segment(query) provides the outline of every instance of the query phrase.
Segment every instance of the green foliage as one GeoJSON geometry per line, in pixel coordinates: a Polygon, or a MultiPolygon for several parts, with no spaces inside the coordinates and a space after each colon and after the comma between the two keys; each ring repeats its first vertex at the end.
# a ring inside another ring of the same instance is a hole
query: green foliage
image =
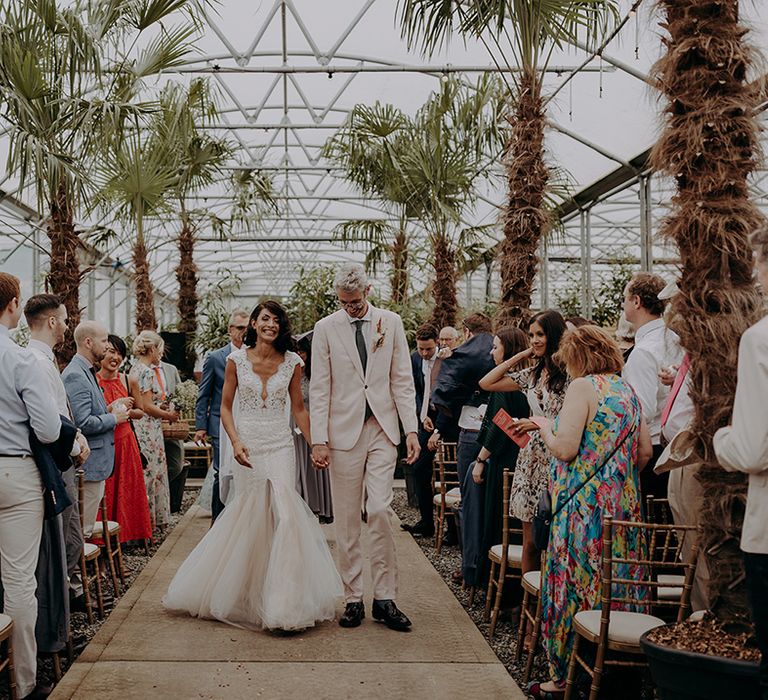
{"type": "MultiPolygon", "coordinates": [[[[598,325],[609,328],[616,326],[622,311],[624,288],[634,272],[632,265],[627,260],[618,260],[611,264],[610,273],[592,292],[592,320],[598,325]]],[[[580,281],[573,281],[556,296],[557,307],[565,317],[581,315],[581,286],[580,281]]]]}
{"type": "Polygon", "coordinates": [[[231,299],[242,281],[236,276],[228,272],[216,275],[217,282],[210,285],[201,295],[199,307],[199,318],[198,327],[193,342],[195,348],[203,353],[217,349],[224,346],[230,341],[228,329],[231,310],[227,304],[227,300],[231,299]]]}
{"type": "Polygon", "coordinates": [[[287,310],[292,322],[293,331],[298,334],[312,330],[316,322],[322,318],[337,310],[337,302],[333,287],[333,281],[335,270],[333,266],[328,265],[305,268],[300,268],[298,277],[291,288],[286,304],[287,310]]]}

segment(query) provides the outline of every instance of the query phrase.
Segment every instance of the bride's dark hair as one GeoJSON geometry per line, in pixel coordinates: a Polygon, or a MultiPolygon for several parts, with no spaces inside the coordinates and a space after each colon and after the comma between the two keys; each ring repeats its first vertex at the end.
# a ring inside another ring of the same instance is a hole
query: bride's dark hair
{"type": "Polygon", "coordinates": [[[277,317],[279,326],[279,333],[272,346],[280,353],[283,354],[294,347],[294,342],[292,337],[290,320],[285,309],[278,302],[271,300],[267,300],[260,303],[255,307],[250,316],[248,326],[243,339],[244,344],[249,347],[254,347],[257,340],[257,333],[252,324],[265,309],[277,317]]]}

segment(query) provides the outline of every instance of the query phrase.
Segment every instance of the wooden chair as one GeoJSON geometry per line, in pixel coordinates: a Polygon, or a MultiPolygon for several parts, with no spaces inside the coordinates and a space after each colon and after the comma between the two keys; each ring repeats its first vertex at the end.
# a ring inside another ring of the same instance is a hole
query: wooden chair
{"type": "Polygon", "coordinates": [[[100,506],[100,521],[102,533],[100,537],[93,537],[94,543],[99,545],[104,549],[115,593],[115,595],[119,595],[120,589],[117,576],[124,585],[125,581],[125,572],[124,563],[120,539],[120,527],[119,523],[109,520],[107,516],[106,498],[102,498],[100,506]]]}
{"type": "MultiPolygon", "coordinates": [[[[662,571],[653,571],[654,579],[664,584],[654,591],[657,598],[665,600],[679,600],[681,596],[684,582],[684,571],[682,565],[684,554],[682,547],[685,538],[678,537],[676,529],[662,532],[655,531],[650,534],[649,551],[653,553],[651,559],[655,561],[679,564],[676,568],[666,568],[662,571]]],[[[645,518],[646,522],[667,525],[674,524],[673,516],[669,500],[648,495],[646,499],[646,505],[645,518]]],[[[662,618],[667,609],[663,608],[656,612],[662,618]]]]}
{"type": "Polygon", "coordinates": [[[490,548],[488,555],[491,565],[486,596],[484,617],[491,620],[489,631],[490,638],[494,636],[501,604],[504,584],[509,579],[522,579],[522,558],[523,554],[522,539],[522,528],[512,527],[513,520],[509,513],[510,492],[512,476],[510,470],[505,469],[503,473],[503,511],[502,542],[490,548]]]}
{"type": "Polygon", "coordinates": [[[212,445],[208,444],[200,445],[192,441],[185,441],[183,444],[183,460],[190,463],[190,472],[201,473],[205,476],[212,464],[213,454],[213,450],[212,445]]]}
{"type": "MultiPolygon", "coordinates": [[[[89,625],[94,622],[93,607],[90,590],[91,584],[95,583],[99,618],[104,619],[104,603],[101,585],[100,548],[91,542],[84,542],[83,548],[80,559],[80,566],[84,597],[89,625]],[[93,574],[88,573],[88,564],[92,564],[93,574]]],[[[84,502],[84,471],[79,469],[77,473],[78,485],[78,498],[81,528],[84,526],[83,512],[84,502]]]]}
{"type": "Polygon", "coordinates": [[[614,520],[608,515],[603,519],[603,539],[601,609],[577,612],[573,621],[575,636],[566,685],[565,699],[570,700],[574,692],[577,665],[582,667],[592,679],[589,700],[597,700],[605,667],[628,667],[641,668],[647,666],[639,642],[641,636],[649,630],[665,624],[664,620],[649,613],[656,607],[677,608],[676,618],[679,623],[687,617],[691,590],[698,555],[697,534],[695,527],[614,520]],[[682,564],[685,571],[682,593],[679,600],[664,600],[650,592],[664,585],[653,577],[658,570],[680,566],[677,562],[659,562],[652,556],[658,551],[651,541],[648,551],[652,557],[632,559],[614,557],[612,548],[615,531],[620,528],[637,531],[638,539],[652,540],[654,535],[663,537],[668,531],[677,531],[678,538],[693,537],[692,560],[682,564]],[[615,575],[616,565],[631,564],[639,567],[642,575],[636,579],[620,578],[615,575]],[[588,663],[578,652],[582,639],[597,645],[594,665],[588,663]],[[632,605],[646,612],[634,612],[610,609],[617,603],[625,606],[632,605]],[[617,658],[607,658],[611,652],[621,656],[617,658]]]}
{"type": "Polygon", "coordinates": [[[527,658],[523,678],[523,685],[527,684],[531,676],[535,654],[540,637],[542,616],[542,599],[541,594],[542,570],[532,571],[524,573],[521,582],[524,594],[521,606],[520,620],[518,632],[518,640],[515,655],[516,662],[521,659],[530,625],[532,629],[527,652],[527,658]]]}
{"type": "Polygon", "coordinates": [[[6,644],[6,653],[5,657],[0,664],[0,672],[8,669],[9,679],[9,690],[11,700],[18,700],[18,695],[14,662],[12,636],[14,624],[12,619],[8,615],[0,614],[0,645],[6,644]]]}
{"type": "Polygon", "coordinates": [[[433,487],[435,494],[432,499],[435,513],[435,541],[437,554],[441,552],[444,536],[444,530],[447,519],[456,515],[453,509],[462,501],[458,491],[460,483],[457,465],[457,444],[439,441],[433,467],[433,487]]]}

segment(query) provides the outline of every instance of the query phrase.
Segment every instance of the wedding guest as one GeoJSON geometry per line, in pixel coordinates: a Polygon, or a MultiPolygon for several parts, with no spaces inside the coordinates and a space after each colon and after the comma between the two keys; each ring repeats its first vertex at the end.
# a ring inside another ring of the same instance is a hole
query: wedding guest
{"type": "MultiPolygon", "coordinates": [[[[561,410],[568,383],[568,376],[564,367],[555,360],[562,336],[566,329],[565,322],[559,311],[547,310],[533,316],[528,326],[529,348],[502,362],[480,381],[480,386],[487,391],[523,391],[526,395],[532,416],[539,416],[554,420],[561,410]],[[533,361],[533,366],[519,369],[520,362],[533,361]]],[[[510,494],[510,514],[523,522],[523,551],[522,568],[523,572],[538,570],[540,566],[540,555],[534,543],[532,525],[534,511],[540,495],[547,487],[548,478],[549,456],[539,433],[534,431],[530,440],[519,453],[510,494]]],[[[531,420],[522,420],[519,425],[532,430],[535,425],[531,420]]]]}
{"type": "Polygon", "coordinates": [[[586,325],[592,324],[592,322],[587,319],[580,316],[572,316],[565,319],[566,327],[569,330],[586,325]]]}
{"type": "Polygon", "coordinates": [[[438,338],[439,352],[440,360],[450,356],[453,350],[460,345],[464,340],[461,333],[457,329],[452,326],[444,326],[439,332],[438,338]]]}
{"type": "MultiPolygon", "coordinates": [[[[184,448],[182,440],[174,439],[164,439],[164,445],[166,457],[171,509],[171,513],[179,513],[181,510],[185,485],[189,468],[184,466],[184,448]]],[[[163,381],[163,390],[169,400],[175,395],[176,389],[181,382],[181,378],[177,367],[161,359],[160,366],[161,370],[159,378],[163,381]]]]}
{"type": "MultiPolygon", "coordinates": [[[[725,470],[748,473],[749,479],[746,508],[741,537],[748,593],[757,640],[762,656],[759,673],[761,697],[768,698],[768,530],[765,525],[768,520],[768,425],[765,420],[765,398],[768,394],[768,315],[745,331],[740,340],[738,356],[738,377],[731,424],[718,430],[714,436],[713,446],[719,462],[725,470]]],[[[768,295],[768,229],[763,229],[753,235],[751,242],[756,252],[755,265],[758,282],[764,295],[768,295]]]]}
{"type": "Polygon", "coordinates": [[[195,412],[195,424],[196,430],[194,441],[201,444],[209,437],[213,450],[213,488],[211,502],[212,522],[216,519],[224,507],[220,497],[219,468],[219,458],[220,410],[227,358],[230,353],[241,348],[244,334],[248,326],[250,312],[238,308],[230,316],[228,330],[230,341],[226,346],[210,353],[204,361],[195,412]]]}
{"type": "MultiPolygon", "coordinates": [[[[482,446],[473,467],[472,476],[475,483],[482,484],[485,493],[481,537],[477,550],[478,560],[475,565],[480,570],[479,579],[481,583],[487,582],[489,566],[488,549],[502,541],[503,511],[503,473],[505,469],[515,472],[520,447],[492,421],[502,408],[513,418],[529,418],[530,411],[525,395],[519,391],[507,392],[493,392],[489,394],[488,405],[477,440],[482,446]]],[[[526,334],[518,328],[505,328],[498,331],[494,337],[491,354],[495,364],[498,365],[526,349],[528,342],[526,334]]]]}
{"type": "Polygon", "coordinates": [[[416,349],[411,355],[411,363],[416,395],[416,412],[419,419],[418,437],[421,450],[418,458],[412,467],[412,471],[420,518],[416,524],[401,523],[401,528],[417,536],[432,537],[434,533],[432,472],[435,453],[428,448],[429,439],[434,428],[432,422],[435,417],[435,410],[431,403],[432,388],[436,383],[442,361],[438,356],[438,331],[432,324],[424,324],[416,330],[416,349]]]}
{"type": "Polygon", "coordinates": [[[432,401],[438,412],[434,422],[435,429],[427,445],[433,450],[437,441],[444,432],[446,424],[451,424],[458,418],[459,435],[456,454],[461,496],[461,503],[459,512],[462,549],[462,570],[454,573],[454,581],[463,580],[467,586],[477,586],[475,565],[477,533],[482,530],[482,518],[483,496],[482,490],[472,479],[471,466],[477,457],[481,447],[477,440],[487,406],[488,394],[478,384],[493,365],[491,350],[493,343],[490,318],[483,313],[475,313],[466,317],[463,322],[465,342],[454,350],[451,355],[443,360],[435,387],[432,394],[432,401]]]}
{"type": "MultiPolygon", "coordinates": [[[[559,698],[563,695],[574,638],[572,621],[577,612],[600,608],[602,548],[602,521],[606,511],[618,520],[638,521],[642,520],[638,474],[652,455],[650,435],[637,396],[620,376],[623,360],[618,344],[605,330],[593,325],[586,325],[569,331],[563,336],[554,361],[565,368],[572,380],[567,390],[561,411],[554,421],[539,418],[536,425],[520,425],[520,432],[536,431],[553,457],[549,472],[549,486],[554,514],[542,577],[542,639],[549,664],[550,681],[532,683],[527,690],[535,698],[559,698]],[[564,505],[557,513],[559,502],[564,505]]],[[[637,533],[619,529],[613,539],[613,557],[627,559],[643,559],[643,543],[637,533]]],[[[624,579],[641,578],[636,564],[618,564],[617,577],[624,579]]]]}
{"type": "MultiPolygon", "coordinates": [[[[105,495],[108,519],[120,523],[120,542],[147,540],[152,537],[152,528],[139,446],[131,422],[115,427],[115,468],[105,485],[105,495]]],[[[127,355],[126,345],[120,337],[110,334],[108,338],[108,348],[98,374],[98,380],[108,403],[122,401],[132,421],[144,418],[144,412],[135,406],[135,400],[130,396],[127,377],[120,369],[127,355]]]]}
{"type": "Polygon", "coordinates": [[[615,336],[621,350],[625,364],[628,360],[631,353],[634,347],[635,337],[635,331],[631,324],[626,319],[624,312],[622,311],[617,322],[617,326],[615,336]]]}
{"type": "MultiPolygon", "coordinates": [[[[57,295],[41,294],[29,298],[24,308],[24,313],[30,332],[28,348],[37,361],[40,372],[47,379],[49,391],[55,402],[59,414],[72,418],[66,392],[53,350],[55,346],[63,341],[67,328],[67,310],[57,295]]],[[[83,545],[83,537],[80,522],[75,472],[74,465],[62,474],[67,493],[72,504],[61,513],[62,527],[64,535],[70,594],[74,599],[79,599],[83,592],[80,574],[80,557],[83,545]]],[[[83,448],[87,447],[87,440],[79,433],[74,456],[80,455],[83,448]]]]}
{"type": "Polygon", "coordinates": [[[51,396],[49,385],[31,354],[14,343],[8,332],[16,327],[21,315],[21,296],[20,281],[14,276],[0,271],[0,476],[4,484],[0,492],[0,576],[2,580],[4,612],[14,621],[12,637],[18,697],[30,699],[47,697],[53,687],[36,684],[37,648],[35,629],[38,612],[35,571],[37,565],[44,517],[43,482],[32,456],[30,437],[33,433],[41,443],[52,444],[60,437],[61,423],[57,407],[51,396]]]}
{"type": "Polygon", "coordinates": [[[128,420],[128,413],[122,402],[107,404],[97,380],[96,365],[104,359],[108,346],[108,330],[99,322],[84,320],[75,328],[74,335],[77,352],[62,375],[75,424],[87,438],[91,452],[89,457],[82,466],[84,472],[83,525],[83,536],[87,541],[92,535],[100,503],[104,495],[105,481],[112,473],[114,466],[114,429],[128,420]]]}
{"type": "Polygon", "coordinates": [[[154,526],[162,528],[170,523],[170,501],[167,469],[162,428],[162,420],[173,422],[179,419],[178,411],[169,410],[160,368],[160,363],[164,349],[164,340],[155,331],[145,330],[138,334],[134,340],[132,350],[138,361],[132,367],[129,374],[129,386],[136,408],[143,410],[144,416],[133,423],[141,452],[147,460],[144,477],[151,518],[154,526]]]}
{"type": "Polygon", "coordinates": [[[663,449],[661,442],[661,415],[670,389],[659,380],[659,372],[662,368],[681,363],[682,355],[678,336],[666,327],[663,317],[666,302],[657,296],[666,286],[665,280],[657,275],[646,273],[637,273],[625,286],[623,308],[626,319],[635,328],[635,345],[623,371],[623,377],[636,392],[648,424],[654,449],[654,455],[648,468],[641,475],[641,489],[644,499],[649,493],[659,498],[667,498],[668,473],[654,474],[653,467],[663,449]]]}
{"type": "MultiPolygon", "coordinates": [[[[302,435],[295,432],[296,425],[292,418],[292,428],[294,434],[297,468],[297,490],[312,511],[319,518],[320,522],[325,524],[333,522],[333,512],[331,488],[329,470],[316,470],[312,463],[310,447],[302,435]]],[[[311,350],[312,330],[298,337],[296,341],[296,351],[304,363],[301,379],[301,388],[305,406],[309,411],[309,389],[311,377],[311,350]]]]}

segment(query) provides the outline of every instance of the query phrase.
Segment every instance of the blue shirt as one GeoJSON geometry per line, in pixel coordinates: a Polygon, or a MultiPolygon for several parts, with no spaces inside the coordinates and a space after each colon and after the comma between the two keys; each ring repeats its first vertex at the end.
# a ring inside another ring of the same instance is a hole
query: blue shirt
{"type": "Polygon", "coordinates": [[[32,452],[29,444],[30,426],[41,443],[50,444],[58,439],[61,427],[61,422],[54,398],[51,394],[45,376],[40,372],[37,360],[32,354],[14,343],[10,336],[8,328],[0,324],[0,456],[31,456],[32,452]]]}

